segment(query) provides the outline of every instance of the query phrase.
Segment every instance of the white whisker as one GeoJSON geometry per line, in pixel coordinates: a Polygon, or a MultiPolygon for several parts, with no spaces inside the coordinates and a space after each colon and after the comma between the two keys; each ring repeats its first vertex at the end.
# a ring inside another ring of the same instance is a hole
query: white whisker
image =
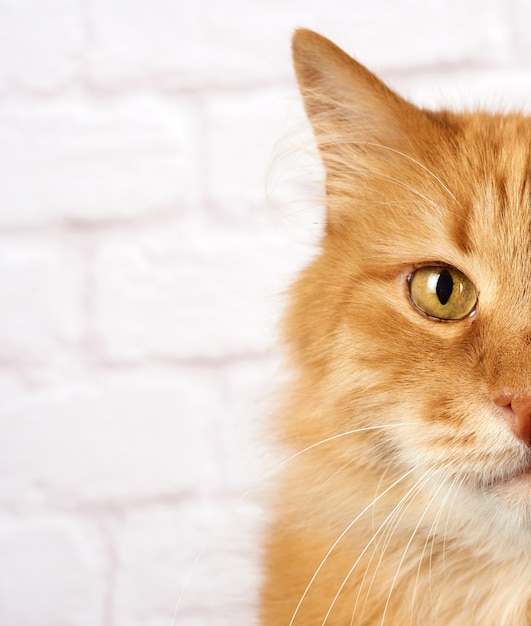
{"type": "Polygon", "coordinates": [[[384,174],[381,172],[370,170],[367,168],[355,167],[351,167],[352,171],[357,172],[364,173],[368,173],[374,176],[376,176],[384,180],[391,182],[415,195],[420,198],[425,202],[433,207],[440,208],[436,203],[436,202],[418,190],[405,183],[405,182],[388,175],[384,174]]]}
{"type": "Polygon", "coordinates": [[[445,559],[446,549],[446,543],[448,532],[448,528],[451,517],[452,510],[458,494],[459,490],[463,484],[465,480],[465,476],[462,476],[457,486],[454,490],[453,497],[447,512],[446,522],[444,531],[443,536],[442,561],[442,569],[444,574],[446,571],[445,559]]]}
{"type": "Polygon", "coordinates": [[[388,594],[381,621],[381,626],[384,625],[386,615],[394,588],[399,575],[400,570],[405,559],[410,546],[413,541],[420,526],[432,503],[445,483],[441,482],[439,486],[428,502],[423,513],[420,517],[415,527],[405,548],[399,563],[388,594]]]}
{"type": "Polygon", "coordinates": [[[431,565],[432,561],[434,540],[437,528],[442,512],[445,507],[450,495],[453,495],[453,489],[457,480],[457,476],[455,476],[451,484],[447,485],[447,491],[444,498],[440,504],[439,509],[426,536],[426,538],[419,560],[415,582],[413,589],[411,604],[411,624],[413,624],[413,619],[415,602],[422,564],[428,543],[431,537],[431,544],[429,564],[429,586],[431,590],[431,565]]]}
{"type": "Polygon", "coordinates": [[[390,428],[407,426],[412,424],[412,422],[401,422],[397,423],[369,426],[342,432],[319,441],[306,447],[280,462],[280,463],[264,474],[248,488],[240,498],[240,501],[244,499],[262,483],[272,476],[276,474],[285,466],[300,456],[320,446],[340,438],[358,433],[385,429],[390,428]]]}
{"type": "MultiPolygon", "coordinates": [[[[375,568],[368,588],[365,594],[365,600],[361,610],[362,616],[377,573],[379,569],[387,549],[395,532],[408,508],[427,482],[431,479],[433,472],[426,471],[412,486],[396,505],[381,525],[373,537],[371,543],[381,531],[382,534],[373,548],[373,553],[368,565],[370,565],[382,541],[384,541],[378,562],[375,568]]],[[[358,591],[355,605],[353,611],[353,615],[355,615],[361,593],[368,571],[367,567],[358,591]]]]}
{"type": "MultiPolygon", "coordinates": [[[[333,599],[325,616],[321,626],[325,626],[327,620],[340,594],[355,568],[358,564],[380,531],[386,524],[388,520],[393,514],[396,508],[391,512],[360,554],[346,576],[333,599]]],[[[396,481],[376,498],[371,503],[362,513],[372,506],[384,495],[388,492],[400,482],[416,470],[416,468],[412,468],[396,481]]],[[[361,515],[361,513],[349,526],[343,535],[349,530],[361,515]]],[[[408,492],[409,494],[422,479],[419,479],[415,484],[408,492]]],[[[339,541],[338,539],[325,558],[326,559],[339,541]]]]}
{"type": "MultiPolygon", "coordinates": [[[[340,438],[362,432],[381,430],[388,428],[404,426],[410,424],[409,422],[401,422],[403,423],[388,424],[369,426],[342,432],[319,441],[301,450],[287,458],[265,473],[257,480],[237,499],[237,503],[243,502],[258,486],[277,473],[289,463],[304,454],[320,446],[340,438]]],[[[197,564],[205,552],[215,533],[214,529],[209,535],[200,549],[190,567],[179,593],[171,624],[171,626],[175,624],[185,592],[187,588],[197,564]]]]}
{"type": "Polygon", "coordinates": [[[366,506],[348,525],[335,541],[324,557],[311,578],[297,605],[290,621],[289,626],[292,626],[298,612],[313,583],[327,560],[331,554],[346,534],[363,515],[379,500],[414,471],[414,468],[409,470],[387,488],[366,506]]]}
{"type": "Polygon", "coordinates": [[[367,145],[370,145],[376,147],[389,151],[401,156],[406,159],[410,161],[419,167],[438,182],[443,189],[447,192],[454,201],[458,202],[456,197],[437,175],[428,168],[418,161],[409,155],[392,147],[381,144],[372,142],[363,142],[367,145]]]}

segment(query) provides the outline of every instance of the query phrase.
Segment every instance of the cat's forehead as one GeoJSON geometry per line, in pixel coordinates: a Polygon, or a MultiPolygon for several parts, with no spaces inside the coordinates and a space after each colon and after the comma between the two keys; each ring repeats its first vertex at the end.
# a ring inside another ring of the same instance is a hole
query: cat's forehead
{"type": "MultiPolygon", "coordinates": [[[[465,272],[481,294],[481,304],[493,312],[504,308],[504,314],[509,315],[512,310],[521,311],[531,306],[531,295],[528,288],[531,278],[531,119],[519,115],[507,116],[475,113],[467,116],[454,116],[457,127],[450,151],[447,146],[441,149],[440,156],[444,181],[454,197],[445,199],[445,234],[438,241],[443,242],[439,248],[446,257],[440,260],[455,265],[465,272]]],[[[434,229],[433,236],[436,241],[437,235],[434,229]]],[[[528,319],[522,321],[529,327],[528,319]]]]}
{"type": "Polygon", "coordinates": [[[452,236],[459,249],[477,256],[490,258],[503,265],[518,260],[522,263],[530,263],[529,253],[531,246],[531,120],[522,116],[493,116],[477,114],[464,119],[454,166],[454,188],[458,203],[452,207],[452,236]]]}

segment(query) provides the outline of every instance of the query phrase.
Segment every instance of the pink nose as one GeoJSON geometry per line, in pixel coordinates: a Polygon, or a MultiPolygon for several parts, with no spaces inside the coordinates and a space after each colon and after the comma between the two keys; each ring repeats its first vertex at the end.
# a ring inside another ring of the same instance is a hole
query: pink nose
{"type": "Polygon", "coordinates": [[[513,433],[523,442],[528,446],[531,446],[531,395],[521,395],[516,393],[508,392],[499,395],[494,399],[494,403],[499,406],[507,409],[508,415],[513,433]]]}

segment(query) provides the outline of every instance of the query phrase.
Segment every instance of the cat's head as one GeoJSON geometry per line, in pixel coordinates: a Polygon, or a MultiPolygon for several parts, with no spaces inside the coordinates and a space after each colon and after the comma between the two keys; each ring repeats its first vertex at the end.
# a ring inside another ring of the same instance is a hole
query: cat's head
{"type": "MultiPolygon", "coordinates": [[[[286,437],[309,445],[348,430],[364,429],[372,458],[361,462],[406,472],[410,467],[461,486],[505,508],[518,525],[531,524],[531,119],[521,115],[459,114],[421,110],[397,96],[367,70],[327,40],[304,29],[294,36],[293,50],[297,79],[326,170],[327,225],[320,254],[297,282],[286,322],[286,332],[300,375],[293,402],[307,408],[286,427],[286,437]]],[[[338,437],[329,452],[344,463],[357,452],[350,437],[338,437]]]]}

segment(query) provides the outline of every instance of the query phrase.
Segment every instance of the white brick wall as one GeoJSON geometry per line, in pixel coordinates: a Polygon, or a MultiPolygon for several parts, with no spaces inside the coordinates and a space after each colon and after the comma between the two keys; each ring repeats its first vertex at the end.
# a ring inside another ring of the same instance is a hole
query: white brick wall
{"type": "Polygon", "coordinates": [[[282,290],[309,255],[320,230],[320,210],[310,201],[321,173],[315,163],[281,156],[302,138],[290,138],[302,119],[288,54],[290,34],[297,25],[318,29],[385,76],[392,85],[422,104],[519,104],[531,111],[531,5],[524,0],[374,0],[300,1],[182,0],[0,0],[0,481],[0,624],[11,626],[170,626],[184,586],[175,623],[187,626],[250,624],[256,577],[256,532],[263,514],[243,493],[268,465],[261,444],[278,361],[274,346],[282,290]]]}

